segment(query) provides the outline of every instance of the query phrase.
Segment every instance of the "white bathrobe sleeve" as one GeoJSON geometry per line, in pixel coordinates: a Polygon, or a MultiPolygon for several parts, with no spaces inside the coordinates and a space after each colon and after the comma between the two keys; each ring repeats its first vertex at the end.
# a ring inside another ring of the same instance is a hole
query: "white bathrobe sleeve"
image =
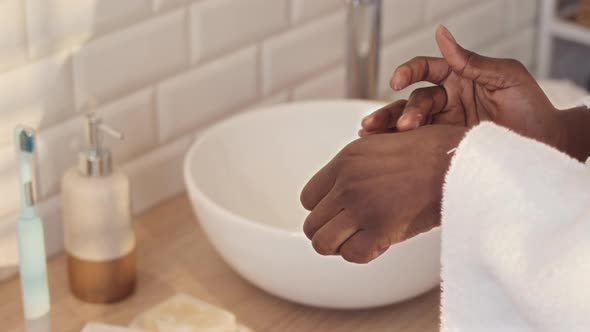
{"type": "Polygon", "coordinates": [[[447,176],[444,191],[442,218],[442,302],[441,327],[443,332],[458,331],[531,331],[590,332],[590,168],[550,147],[486,122],[471,130],[457,149],[447,176]]]}

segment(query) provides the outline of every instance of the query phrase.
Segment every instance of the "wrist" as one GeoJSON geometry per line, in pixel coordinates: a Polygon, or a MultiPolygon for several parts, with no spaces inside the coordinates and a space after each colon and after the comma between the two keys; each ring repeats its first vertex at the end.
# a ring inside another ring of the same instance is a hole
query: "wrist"
{"type": "Polygon", "coordinates": [[[555,123],[557,130],[557,141],[555,147],[561,151],[583,162],[590,156],[590,111],[585,105],[571,109],[556,111],[555,123]]]}
{"type": "Polygon", "coordinates": [[[440,182],[441,184],[441,189],[444,182],[444,178],[450,167],[452,159],[454,156],[461,142],[465,137],[469,130],[467,128],[459,126],[453,126],[449,128],[446,144],[440,148],[438,153],[440,156],[440,170],[442,170],[440,182]]]}
{"type": "Polygon", "coordinates": [[[571,122],[571,116],[567,113],[571,110],[558,110],[556,109],[553,123],[554,129],[555,141],[551,145],[560,151],[569,154],[571,149],[569,143],[571,139],[568,135],[568,128],[571,122]]]}

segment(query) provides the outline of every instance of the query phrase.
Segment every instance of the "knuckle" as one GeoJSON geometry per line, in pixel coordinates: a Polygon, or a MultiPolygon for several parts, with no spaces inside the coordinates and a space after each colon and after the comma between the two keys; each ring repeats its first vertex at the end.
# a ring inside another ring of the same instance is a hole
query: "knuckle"
{"type": "Polygon", "coordinates": [[[350,169],[355,163],[362,154],[362,143],[358,140],[348,144],[343,150],[342,150],[334,161],[333,165],[335,174],[339,176],[345,176],[350,169]]]}
{"type": "Polygon", "coordinates": [[[388,250],[392,245],[392,242],[390,238],[388,237],[386,237],[377,244],[375,251],[381,254],[388,250]]]}
{"type": "Polygon", "coordinates": [[[415,101],[423,98],[427,96],[426,91],[423,89],[415,89],[410,95],[409,100],[413,100],[415,101]]]}
{"type": "Polygon", "coordinates": [[[308,239],[312,239],[316,231],[316,227],[311,223],[312,222],[306,221],[303,226],[303,231],[306,236],[308,239]]]}
{"type": "Polygon", "coordinates": [[[368,263],[372,257],[372,252],[370,249],[356,243],[352,243],[341,249],[341,255],[345,260],[353,263],[362,264],[368,263]]]}
{"type": "Polygon", "coordinates": [[[301,194],[300,197],[300,202],[303,207],[307,210],[310,211],[313,209],[314,205],[311,198],[309,193],[308,190],[304,189],[301,194]]]}
{"type": "Polygon", "coordinates": [[[337,196],[340,201],[344,203],[354,201],[355,199],[358,195],[358,186],[352,182],[353,178],[342,179],[344,183],[340,185],[337,192],[337,196]]]}
{"type": "Polygon", "coordinates": [[[343,185],[340,190],[339,195],[342,201],[346,202],[351,200],[354,196],[354,190],[353,186],[349,183],[348,183],[344,185],[343,185]]]}
{"type": "Polygon", "coordinates": [[[523,63],[518,60],[514,59],[508,59],[504,61],[506,61],[507,65],[511,70],[524,71],[528,71],[523,63]]]}
{"type": "Polygon", "coordinates": [[[321,238],[317,236],[314,236],[312,240],[312,245],[315,251],[321,255],[328,256],[326,255],[331,255],[335,254],[336,250],[330,245],[330,243],[321,238]]]}
{"type": "Polygon", "coordinates": [[[408,102],[408,100],[406,99],[400,99],[398,100],[392,104],[392,107],[401,107],[401,108],[405,107],[408,102]]]}
{"type": "Polygon", "coordinates": [[[343,167],[345,167],[347,163],[350,158],[350,153],[348,145],[347,147],[346,147],[342,150],[334,160],[332,164],[333,164],[333,171],[335,175],[340,176],[342,172],[343,167]]]}
{"type": "Polygon", "coordinates": [[[362,141],[359,139],[357,139],[346,145],[347,146],[343,149],[343,153],[344,157],[353,157],[359,154],[359,153],[361,149],[362,141]]]}
{"type": "Polygon", "coordinates": [[[412,63],[422,63],[426,61],[426,58],[423,56],[415,56],[409,61],[412,63]]]}
{"type": "Polygon", "coordinates": [[[391,240],[387,237],[380,235],[384,232],[371,231],[370,233],[365,233],[361,236],[351,239],[343,244],[339,250],[340,253],[344,259],[350,262],[360,264],[365,264],[370,262],[384,253],[391,245],[391,240]]]}

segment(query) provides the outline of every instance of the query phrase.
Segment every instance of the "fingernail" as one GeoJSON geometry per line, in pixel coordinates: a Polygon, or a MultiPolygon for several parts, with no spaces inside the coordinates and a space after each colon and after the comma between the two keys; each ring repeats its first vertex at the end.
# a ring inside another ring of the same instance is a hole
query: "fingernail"
{"type": "Polygon", "coordinates": [[[444,25],[440,25],[443,36],[444,36],[449,40],[454,43],[456,43],[456,40],[452,34],[444,25]]]}
{"type": "Polygon", "coordinates": [[[404,113],[398,120],[399,123],[407,122],[406,121],[408,117],[408,114],[406,113],[404,113]]]}
{"type": "Polygon", "coordinates": [[[372,115],[367,115],[369,116],[364,117],[362,121],[362,125],[365,126],[369,124],[372,120],[372,115]]]}
{"type": "Polygon", "coordinates": [[[398,91],[402,89],[402,86],[400,82],[399,83],[400,79],[399,78],[395,78],[394,81],[393,85],[393,89],[396,91],[398,91]]]}
{"type": "Polygon", "coordinates": [[[421,125],[421,114],[416,115],[418,119],[413,122],[411,120],[408,113],[405,113],[399,118],[398,123],[400,127],[407,128],[416,129],[420,127],[421,125]]]}
{"type": "Polygon", "coordinates": [[[404,77],[400,76],[398,72],[397,71],[394,75],[392,87],[395,91],[399,91],[403,89],[407,84],[407,79],[404,77]]]}
{"type": "Polygon", "coordinates": [[[373,260],[381,256],[382,255],[387,251],[389,247],[386,247],[378,249],[373,252],[372,259],[370,260],[373,260]]]}
{"type": "Polygon", "coordinates": [[[416,117],[417,118],[416,122],[414,126],[414,129],[416,129],[420,127],[421,125],[422,120],[423,116],[422,114],[417,114],[416,117]]]}

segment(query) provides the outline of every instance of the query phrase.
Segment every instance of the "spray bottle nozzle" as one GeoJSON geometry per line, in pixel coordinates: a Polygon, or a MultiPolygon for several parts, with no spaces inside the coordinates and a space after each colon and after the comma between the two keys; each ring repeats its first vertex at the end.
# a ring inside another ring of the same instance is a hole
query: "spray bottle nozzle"
{"type": "Polygon", "coordinates": [[[103,147],[103,136],[106,134],[118,140],[123,140],[124,136],[122,133],[103,123],[102,118],[94,112],[94,102],[90,101],[87,107],[88,111],[86,112],[87,134],[87,139],[90,147],[89,150],[81,154],[79,164],[80,173],[89,176],[101,176],[108,175],[112,169],[112,159],[110,150],[103,147]]]}
{"type": "Polygon", "coordinates": [[[111,127],[103,123],[101,117],[97,115],[93,112],[86,114],[87,120],[87,128],[88,142],[92,150],[98,151],[102,151],[103,147],[102,144],[103,134],[106,134],[110,136],[119,140],[124,140],[124,135],[111,127]]]}

